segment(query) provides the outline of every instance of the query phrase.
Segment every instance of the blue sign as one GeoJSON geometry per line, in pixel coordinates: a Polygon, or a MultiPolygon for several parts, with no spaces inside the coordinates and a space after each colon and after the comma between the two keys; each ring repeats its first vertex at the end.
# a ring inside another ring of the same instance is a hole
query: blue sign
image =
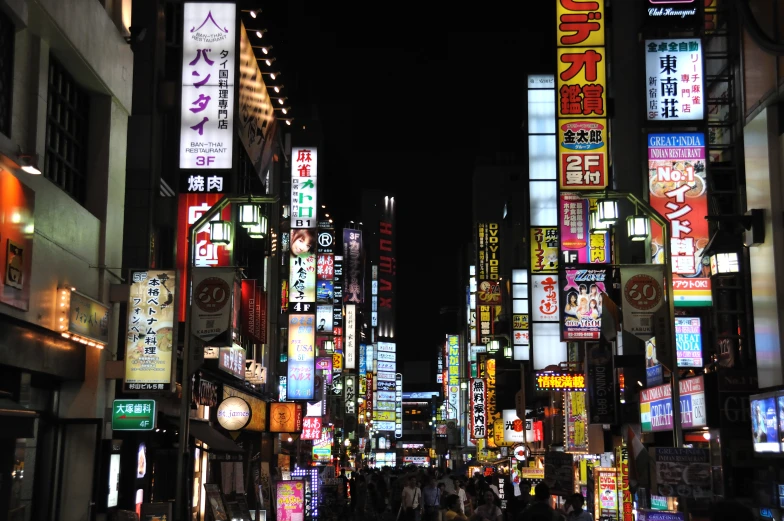
{"type": "Polygon", "coordinates": [[[646,387],[652,387],[663,384],[663,369],[661,363],[651,367],[646,367],[646,387]]]}
{"type": "Polygon", "coordinates": [[[366,354],[367,346],[366,344],[360,344],[359,351],[359,376],[365,376],[367,372],[367,358],[366,354]]]}
{"type": "Polygon", "coordinates": [[[701,323],[700,318],[675,317],[676,342],[677,362],[677,367],[702,367],[701,323]]]}

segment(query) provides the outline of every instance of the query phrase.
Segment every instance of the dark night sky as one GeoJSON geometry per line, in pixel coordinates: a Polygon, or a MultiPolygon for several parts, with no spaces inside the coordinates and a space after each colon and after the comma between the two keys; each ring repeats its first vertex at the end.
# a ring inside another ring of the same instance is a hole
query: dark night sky
{"type": "MultiPolygon", "coordinates": [[[[555,60],[555,2],[537,2],[539,8],[520,1],[512,8],[505,2],[474,3],[466,11],[457,4],[440,4],[442,11],[426,2],[369,3],[292,0],[284,2],[243,2],[243,7],[264,9],[255,22],[244,16],[247,28],[268,28],[262,43],[274,47],[270,54],[278,59],[271,69],[283,71],[282,79],[296,125],[316,106],[325,137],[319,165],[319,182],[325,184],[322,200],[329,207],[338,228],[351,219],[359,220],[359,195],[362,187],[395,191],[398,204],[397,307],[398,350],[413,359],[432,359],[432,348],[443,338],[438,328],[440,307],[462,305],[465,291],[458,268],[461,245],[471,240],[471,175],[477,155],[493,156],[496,150],[519,151],[526,136],[522,127],[526,74],[553,71],[555,60]]],[[[271,70],[261,62],[262,70],[271,70]]]]}

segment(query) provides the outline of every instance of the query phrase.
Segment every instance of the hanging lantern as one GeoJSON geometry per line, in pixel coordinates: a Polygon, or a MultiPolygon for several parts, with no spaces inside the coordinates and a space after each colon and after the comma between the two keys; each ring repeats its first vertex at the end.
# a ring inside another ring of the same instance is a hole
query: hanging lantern
{"type": "Polygon", "coordinates": [[[591,211],[589,217],[589,225],[590,233],[594,234],[597,233],[607,233],[610,227],[610,224],[600,222],[599,220],[597,211],[591,211]]]}
{"type": "Polygon", "coordinates": [[[649,235],[649,220],[647,216],[639,215],[636,215],[627,217],[627,228],[628,236],[631,241],[643,241],[647,239],[649,235]]]}
{"type": "Polygon", "coordinates": [[[598,221],[603,224],[613,225],[617,221],[619,213],[617,200],[612,199],[601,199],[597,201],[597,207],[598,221]]]}
{"type": "Polygon", "coordinates": [[[247,228],[250,237],[256,239],[262,239],[266,237],[268,233],[268,221],[265,215],[259,215],[257,223],[247,228]]]}
{"type": "Polygon", "coordinates": [[[210,242],[217,244],[229,244],[231,241],[231,222],[219,220],[210,222],[210,242]]]}
{"type": "Polygon", "coordinates": [[[244,227],[251,227],[257,225],[259,221],[260,212],[259,205],[249,202],[245,203],[238,204],[238,224],[244,227]]]}

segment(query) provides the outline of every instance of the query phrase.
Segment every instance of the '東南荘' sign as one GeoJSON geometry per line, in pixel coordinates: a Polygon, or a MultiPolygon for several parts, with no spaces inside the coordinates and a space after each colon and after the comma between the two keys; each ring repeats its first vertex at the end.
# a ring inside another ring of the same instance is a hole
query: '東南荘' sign
{"type": "Polygon", "coordinates": [[[119,399],[113,401],[112,416],[112,429],[116,431],[149,431],[155,429],[156,419],[156,405],[155,400],[139,399],[119,399]]]}

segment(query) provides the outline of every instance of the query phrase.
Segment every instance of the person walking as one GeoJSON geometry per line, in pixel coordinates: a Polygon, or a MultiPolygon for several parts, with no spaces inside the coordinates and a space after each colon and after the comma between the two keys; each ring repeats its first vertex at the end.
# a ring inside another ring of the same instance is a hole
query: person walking
{"type": "Polygon", "coordinates": [[[426,484],[422,490],[422,495],[424,503],[424,508],[423,521],[438,521],[438,516],[440,508],[441,496],[441,491],[433,478],[428,478],[426,484]]]}
{"type": "Polygon", "coordinates": [[[421,491],[417,485],[416,477],[412,476],[408,479],[407,485],[403,489],[401,497],[401,505],[398,514],[398,519],[404,521],[421,521],[422,505],[422,496],[421,491]]]}
{"type": "Polygon", "coordinates": [[[518,521],[559,521],[562,517],[557,514],[550,504],[550,488],[543,482],[536,485],[534,492],[534,500],[518,517],[518,521]]]}
{"type": "Polygon", "coordinates": [[[579,493],[575,493],[568,497],[565,507],[566,517],[566,521],[593,521],[592,515],[590,513],[583,509],[584,501],[584,497],[579,493]]]}
{"type": "Polygon", "coordinates": [[[503,521],[503,513],[500,508],[496,505],[496,496],[492,490],[488,489],[484,493],[482,497],[483,503],[476,508],[471,518],[471,521],[503,521]]]}
{"type": "Polygon", "coordinates": [[[455,482],[456,494],[460,501],[460,513],[464,515],[469,515],[473,512],[470,512],[470,502],[467,495],[464,484],[459,478],[455,482]]]}
{"type": "Polygon", "coordinates": [[[445,501],[446,507],[446,511],[444,515],[444,521],[469,521],[462,510],[462,502],[457,494],[448,495],[445,501]]]}

